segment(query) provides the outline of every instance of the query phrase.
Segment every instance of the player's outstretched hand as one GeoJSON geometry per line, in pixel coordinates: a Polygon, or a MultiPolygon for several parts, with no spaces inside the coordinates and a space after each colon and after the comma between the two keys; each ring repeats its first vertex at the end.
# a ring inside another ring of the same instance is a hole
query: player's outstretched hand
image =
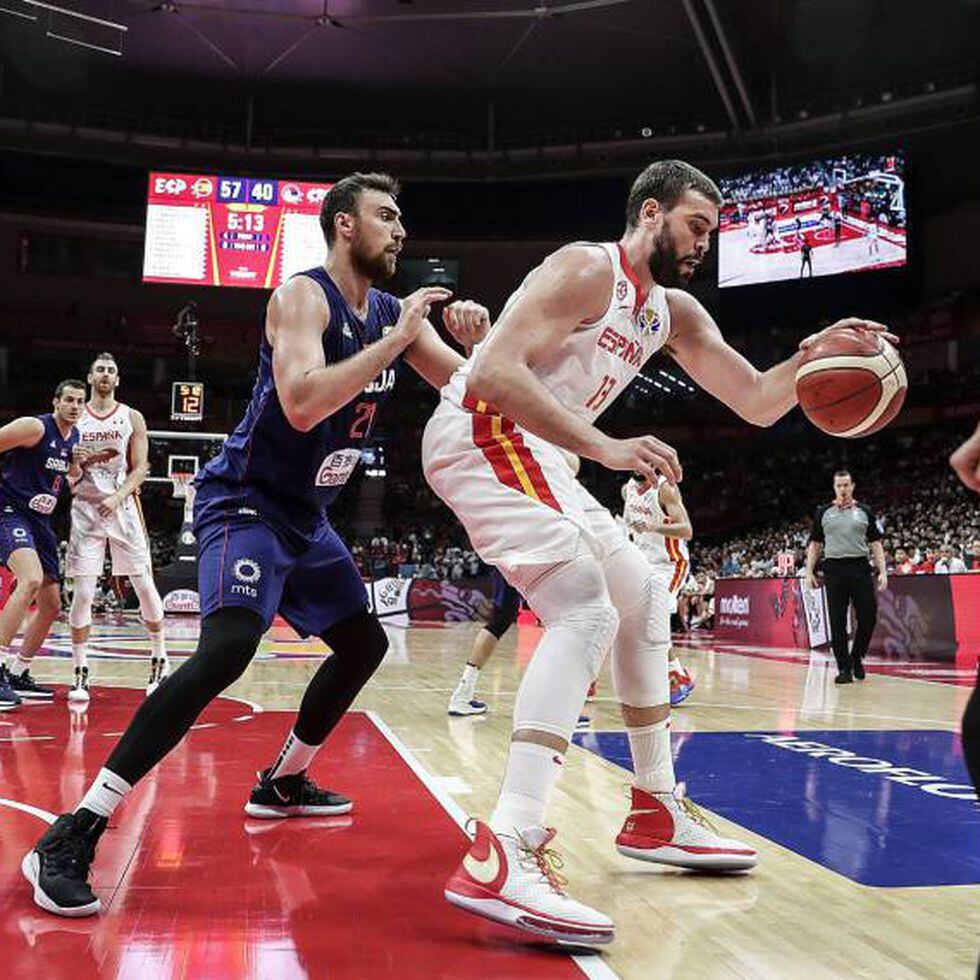
{"type": "Polygon", "coordinates": [[[671,484],[675,484],[683,478],[682,468],[675,450],[671,446],[651,435],[623,439],[608,439],[598,461],[609,469],[617,471],[631,471],[642,475],[648,485],[656,485],[658,478],[658,474],[662,474],[671,484]]]}
{"type": "Polygon", "coordinates": [[[429,286],[420,288],[401,300],[401,313],[393,331],[405,347],[409,346],[416,338],[429,314],[431,305],[448,300],[452,295],[451,291],[442,287],[429,286]]]}
{"type": "Polygon", "coordinates": [[[899,337],[891,333],[886,325],[870,320],[852,317],[848,317],[840,320],[828,327],[803,339],[800,343],[799,348],[805,351],[820,339],[833,331],[846,328],[865,330],[871,332],[879,334],[886,340],[893,344],[899,344],[899,337]]]}
{"type": "Polygon", "coordinates": [[[490,327],[490,311],[484,306],[471,300],[458,300],[446,306],[443,311],[443,322],[447,330],[454,339],[468,351],[483,340],[490,327]]]}
{"type": "Polygon", "coordinates": [[[970,489],[980,493],[980,423],[976,431],[954,451],[950,458],[950,464],[964,485],[970,489]]]}

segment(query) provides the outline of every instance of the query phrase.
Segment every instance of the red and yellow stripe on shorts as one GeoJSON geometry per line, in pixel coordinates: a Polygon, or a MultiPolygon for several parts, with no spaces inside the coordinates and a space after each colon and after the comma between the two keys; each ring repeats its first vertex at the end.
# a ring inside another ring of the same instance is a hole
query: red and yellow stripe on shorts
{"type": "Polygon", "coordinates": [[[512,420],[498,413],[486,403],[466,395],[462,406],[473,414],[473,440],[490,464],[498,480],[505,485],[561,513],[562,508],[552,492],[538,463],[527,446],[512,420]]]}
{"type": "Polygon", "coordinates": [[[687,575],[689,564],[681,550],[679,539],[668,536],[664,536],[667,553],[675,568],[668,590],[673,593],[682,585],[687,575]]]}

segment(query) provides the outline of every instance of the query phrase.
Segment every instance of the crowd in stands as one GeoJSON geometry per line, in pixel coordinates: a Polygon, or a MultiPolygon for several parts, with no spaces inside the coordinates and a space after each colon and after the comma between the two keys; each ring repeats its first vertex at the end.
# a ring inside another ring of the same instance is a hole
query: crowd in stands
{"type": "MultiPolygon", "coordinates": [[[[856,476],[856,498],[870,505],[881,523],[886,556],[893,574],[980,570],[980,502],[961,485],[945,462],[960,437],[938,429],[868,445],[856,476]]],[[[692,547],[692,566],[723,577],[777,575],[780,553],[791,553],[796,570],[804,566],[806,545],[813,519],[809,513],[713,541],[695,540],[692,547]]],[[[801,512],[804,502],[817,498],[812,510],[831,495],[814,486],[815,479],[829,487],[834,463],[809,449],[793,458],[786,479],[778,486],[768,487],[764,479],[753,488],[747,483],[746,493],[768,493],[784,507],[795,499],[801,512]]]]}
{"type": "Polygon", "coordinates": [[[752,201],[775,195],[784,195],[817,189],[826,190],[837,188],[839,181],[835,174],[845,174],[849,180],[875,171],[883,171],[886,166],[886,158],[879,155],[853,154],[845,157],[814,161],[807,163],[751,172],[733,177],[724,177],[721,182],[721,189],[726,200],[741,201],[752,201]]]}

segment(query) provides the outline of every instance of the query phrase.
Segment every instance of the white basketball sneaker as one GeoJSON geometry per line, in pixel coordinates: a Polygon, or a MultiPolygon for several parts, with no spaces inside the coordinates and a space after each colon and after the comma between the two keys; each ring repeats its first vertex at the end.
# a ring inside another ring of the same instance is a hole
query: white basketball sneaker
{"type": "Polygon", "coordinates": [[[467,911],[528,932],[555,940],[586,945],[606,944],[614,939],[614,925],[607,916],[569,897],[563,890],[565,879],[558,874],[563,860],[549,845],[555,835],[553,828],[533,827],[515,835],[495,834],[484,822],[476,821],[476,837],[460,865],[445,885],[444,896],[449,902],[467,911]]]}
{"type": "Polygon", "coordinates": [[[695,870],[729,871],[744,870],[754,867],[758,859],[758,852],[748,845],[719,835],[696,806],[685,797],[684,783],[678,783],[672,793],[651,793],[632,786],[632,805],[623,827],[616,839],[616,848],[621,854],[641,860],[695,870]]]}
{"type": "Polygon", "coordinates": [[[475,684],[467,684],[465,680],[461,679],[454,690],[449,701],[448,714],[455,717],[464,716],[481,715],[486,713],[488,709],[488,704],[475,698],[475,684]]]}
{"type": "Polygon", "coordinates": [[[73,684],[67,695],[68,701],[72,703],[88,703],[90,699],[89,682],[88,680],[89,670],[87,666],[74,668],[74,679],[73,684]]]}

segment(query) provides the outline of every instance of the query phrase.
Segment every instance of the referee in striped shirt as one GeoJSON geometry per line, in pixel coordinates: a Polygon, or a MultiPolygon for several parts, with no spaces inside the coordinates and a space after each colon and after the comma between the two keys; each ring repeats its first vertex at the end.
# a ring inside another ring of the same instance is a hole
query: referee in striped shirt
{"type": "Polygon", "coordinates": [[[835,683],[845,684],[866,678],[863,663],[876,622],[877,602],[869,564],[870,555],[877,570],[877,589],[882,592],[887,586],[888,579],[880,525],[870,507],[854,500],[854,483],[848,471],[840,470],[834,474],[834,501],[817,509],[807,551],[806,580],[811,589],[820,587],[814,570],[822,553],[824,558],[823,573],[827,599],[833,651],[838,667],[835,683]],[[857,625],[852,650],[848,651],[847,622],[850,603],[854,606],[857,625]]]}

